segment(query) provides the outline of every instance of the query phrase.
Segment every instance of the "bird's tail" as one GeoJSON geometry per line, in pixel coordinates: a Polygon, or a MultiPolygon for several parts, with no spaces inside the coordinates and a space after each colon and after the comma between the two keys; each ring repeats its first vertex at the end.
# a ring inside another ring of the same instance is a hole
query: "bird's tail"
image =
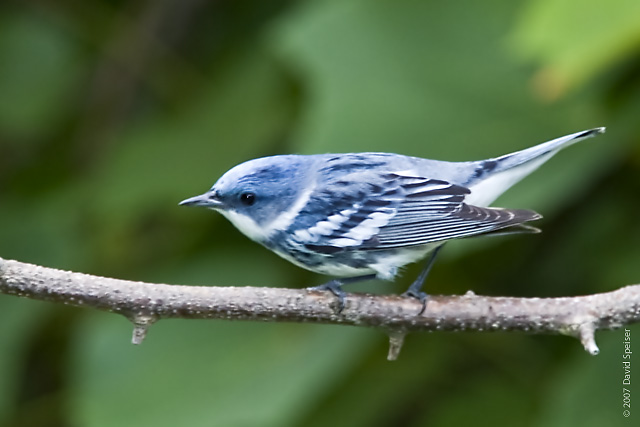
{"type": "MultiPolygon", "coordinates": [[[[536,168],[547,160],[560,150],[585,139],[590,138],[605,132],[605,127],[596,128],[575,133],[554,139],[529,148],[502,156],[494,159],[502,170],[508,170],[532,161],[540,161],[536,168]]],[[[498,173],[500,170],[496,170],[498,173]]]]}
{"type": "Polygon", "coordinates": [[[468,198],[478,206],[487,206],[507,189],[531,173],[562,149],[582,140],[604,133],[605,127],[600,127],[557,138],[523,150],[480,162],[473,181],[468,184],[472,194],[468,198]]]}

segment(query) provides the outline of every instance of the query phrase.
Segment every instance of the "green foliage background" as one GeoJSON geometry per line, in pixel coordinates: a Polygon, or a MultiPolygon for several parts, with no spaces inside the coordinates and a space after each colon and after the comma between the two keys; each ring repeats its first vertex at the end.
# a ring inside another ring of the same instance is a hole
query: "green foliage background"
{"type": "MultiPolygon", "coordinates": [[[[457,242],[448,246],[426,284],[432,294],[459,294],[471,289],[480,294],[545,297],[600,292],[639,282],[640,230],[640,3],[636,0],[423,1],[359,0],[307,1],[170,1],[64,0],[55,2],[6,0],[0,4],[0,257],[119,278],[181,284],[303,287],[327,280],[292,266],[242,236],[218,214],[176,207],[178,201],[206,190],[223,172],[241,161],[268,154],[361,151],[386,151],[447,160],[469,160],[496,156],[583,129],[607,125],[608,133],[563,152],[499,200],[499,205],[534,209],[545,215],[542,235],[457,242]]],[[[142,347],[130,345],[131,326],[119,316],[0,295],[0,426],[414,426],[487,425],[562,426],[633,425],[640,414],[622,417],[622,330],[597,334],[601,355],[589,357],[575,340],[564,337],[498,333],[413,334],[395,363],[385,361],[387,340],[381,332],[334,326],[165,320],[154,326],[142,347]]],[[[414,265],[397,284],[364,284],[353,291],[401,292],[418,272],[414,265]]],[[[639,376],[633,376],[631,403],[640,402],[639,376]]],[[[640,329],[631,327],[634,348],[640,329]]]]}

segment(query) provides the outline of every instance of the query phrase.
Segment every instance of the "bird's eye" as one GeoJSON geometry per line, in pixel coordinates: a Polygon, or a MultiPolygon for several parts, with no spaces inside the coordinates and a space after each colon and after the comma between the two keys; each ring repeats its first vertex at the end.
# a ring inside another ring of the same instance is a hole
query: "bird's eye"
{"type": "Polygon", "coordinates": [[[240,200],[244,205],[249,206],[253,205],[254,204],[256,199],[256,195],[253,193],[249,192],[245,192],[240,195],[240,200]]]}

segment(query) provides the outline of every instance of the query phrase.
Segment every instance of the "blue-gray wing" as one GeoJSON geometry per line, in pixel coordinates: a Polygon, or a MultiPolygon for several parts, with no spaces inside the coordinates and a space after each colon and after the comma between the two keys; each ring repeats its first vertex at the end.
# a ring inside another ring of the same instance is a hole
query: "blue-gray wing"
{"type": "Polygon", "coordinates": [[[471,192],[468,188],[440,180],[397,173],[370,175],[365,182],[352,183],[344,181],[327,186],[317,203],[330,204],[331,215],[317,216],[308,226],[294,231],[299,241],[315,251],[330,253],[348,249],[372,250],[424,245],[429,243],[519,228],[536,231],[533,227],[520,226],[526,222],[539,219],[540,215],[533,211],[477,207],[464,203],[464,199],[471,192]]]}

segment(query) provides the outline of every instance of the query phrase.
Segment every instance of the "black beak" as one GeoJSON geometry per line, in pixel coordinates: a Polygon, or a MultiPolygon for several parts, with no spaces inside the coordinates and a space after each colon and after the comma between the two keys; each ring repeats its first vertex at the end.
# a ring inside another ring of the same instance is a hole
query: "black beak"
{"type": "Polygon", "coordinates": [[[210,191],[201,195],[195,196],[184,200],[179,203],[180,206],[200,206],[209,208],[214,209],[219,209],[223,207],[223,203],[219,200],[214,192],[210,191]]]}

